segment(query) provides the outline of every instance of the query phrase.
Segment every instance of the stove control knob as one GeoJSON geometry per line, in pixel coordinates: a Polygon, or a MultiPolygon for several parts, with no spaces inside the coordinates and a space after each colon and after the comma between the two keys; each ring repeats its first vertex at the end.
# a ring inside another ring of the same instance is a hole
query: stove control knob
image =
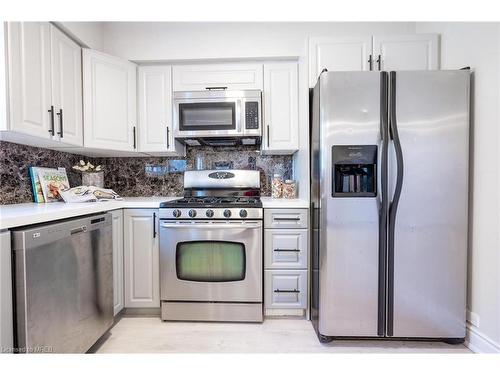
{"type": "Polygon", "coordinates": [[[197,210],[190,209],[188,213],[189,217],[193,218],[196,217],[197,212],[195,211],[197,210]]]}
{"type": "Polygon", "coordinates": [[[214,216],[214,211],[212,209],[208,209],[207,211],[206,209],[206,216],[210,218],[214,216]]]}
{"type": "Polygon", "coordinates": [[[223,212],[224,217],[229,218],[231,215],[231,210],[227,209],[223,212]]]}
{"type": "Polygon", "coordinates": [[[245,218],[246,218],[248,214],[247,210],[243,209],[242,208],[239,212],[240,217],[245,218]]]}
{"type": "Polygon", "coordinates": [[[175,218],[176,218],[180,217],[181,213],[182,212],[178,209],[175,209],[172,213],[175,218]]]}

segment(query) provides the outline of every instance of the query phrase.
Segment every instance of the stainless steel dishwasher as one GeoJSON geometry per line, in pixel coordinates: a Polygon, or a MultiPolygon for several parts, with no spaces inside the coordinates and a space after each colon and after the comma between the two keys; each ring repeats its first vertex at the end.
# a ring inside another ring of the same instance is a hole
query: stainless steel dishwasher
{"type": "Polygon", "coordinates": [[[113,325],[113,275],[112,242],[112,215],[106,213],[46,224],[21,228],[12,232],[12,239],[15,270],[15,292],[16,346],[20,352],[84,353],[113,325]]]}

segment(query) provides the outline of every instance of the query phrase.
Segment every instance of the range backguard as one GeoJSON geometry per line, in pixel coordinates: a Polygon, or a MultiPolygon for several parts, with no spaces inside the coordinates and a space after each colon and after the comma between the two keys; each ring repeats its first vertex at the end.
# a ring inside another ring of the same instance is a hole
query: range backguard
{"type": "Polygon", "coordinates": [[[332,147],[332,197],[375,197],[377,194],[377,145],[341,145],[332,147]]]}

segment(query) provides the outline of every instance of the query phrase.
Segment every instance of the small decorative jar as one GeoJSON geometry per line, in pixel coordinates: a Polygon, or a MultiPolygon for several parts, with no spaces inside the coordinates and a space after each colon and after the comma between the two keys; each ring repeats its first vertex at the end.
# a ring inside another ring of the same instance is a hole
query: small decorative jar
{"type": "Polygon", "coordinates": [[[290,199],[295,199],[297,196],[297,186],[295,181],[293,180],[285,180],[285,181],[282,186],[282,192],[283,198],[290,199]]]}
{"type": "Polygon", "coordinates": [[[82,185],[89,186],[95,186],[100,188],[104,188],[104,174],[101,170],[100,172],[82,172],[82,185]]]}
{"type": "Polygon", "coordinates": [[[274,176],[272,180],[272,198],[281,198],[282,194],[282,184],[283,184],[281,175],[279,174],[274,174],[274,176]]]}

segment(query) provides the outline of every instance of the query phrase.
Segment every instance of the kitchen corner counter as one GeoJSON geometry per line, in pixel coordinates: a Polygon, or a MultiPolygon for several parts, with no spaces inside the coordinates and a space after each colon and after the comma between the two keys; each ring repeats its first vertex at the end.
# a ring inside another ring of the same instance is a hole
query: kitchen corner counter
{"type": "Polygon", "coordinates": [[[177,199],[180,197],[129,197],[119,201],[109,201],[90,203],[65,203],[61,202],[49,203],[30,203],[6,205],[0,206],[0,230],[41,223],[84,215],[124,208],[159,208],[160,203],[177,199]]]}
{"type": "Polygon", "coordinates": [[[309,208],[309,202],[304,199],[283,199],[285,198],[276,199],[268,197],[261,197],[262,205],[263,203],[263,208],[309,208]]]}

